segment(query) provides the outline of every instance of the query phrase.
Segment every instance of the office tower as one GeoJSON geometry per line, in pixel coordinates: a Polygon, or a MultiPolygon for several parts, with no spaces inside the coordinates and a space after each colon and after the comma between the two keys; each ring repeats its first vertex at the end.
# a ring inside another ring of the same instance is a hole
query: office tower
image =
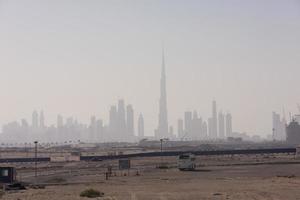
{"type": "Polygon", "coordinates": [[[198,115],[197,111],[194,111],[193,114],[193,116],[191,124],[191,134],[190,136],[192,140],[199,140],[201,135],[202,119],[198,117],[198,115]]]}
{"type": "Polygon", "coordinates": [[[213,126],[212,120],[213,122],[212,118],[208,118],[208,139],[213,139],[213,132],[212,134],[213,131],[212,125],[213,126]]]}
{"type": "Polygon", "coordinates": [[[45,127],[44,118],[44,114],[42,110],[40,113],[40,127],[43,128],[45,127]]]}
{"type": "Polygon", "coordinates": [[[211,133],[210,137],[213,139],[216,139],[218,137],[217,124],[217,112],[216,103],[215,99],[212,103],[212,117],[211,124],[212,122],[211,126],[212,124],[211,129],[211,133]]]}
{"type": "Polygon", "coordinates": [[[183,121],[184,120],[180,119],[178,121],[178,138],[180,139],[184,139],[184,126],[183,121]]]}
{"type": "Polygon", "coordinates": [[[57,118],[57,128],[62,128],[63,126],[63,117],[60,115],[58,115],[57,118]]]}
{"type": "Polygon", "coordinates": [[[102,142],[103,136],[103,129],[104,129],[103,125],[103,121],[99,119],[99,120],[96,121],[96,133],[95,137],[96,141],[100,142],[101,140],[102,142]]]}
{"type": "Polygon", "coordinates": [[[21,122],[22,139],[24,141],[30,141],[29,129],[29,125],[27,121],[25,120],[27,119],[22,119],[21,122]]]}
{"type": "Polygon", "coordinates": [[[202,125],[202,133],[203,139],[207,139],[208,137],[208,127],[206,122],[204,121],[202,125]]]}
{"type": "Polygon", "coordinates": [[[90,120],[89,131],[89,136],[88,140],[91,141],[95,141],[96,137],[96,117],[94,116],[92,116],[90,120]]]}
{"type": "Polygon", "coordinates": [[[122,99],[118,101],[117,119],[117,139],[119,139],[124,140],[126,137],[126,121],[125,117],[126,113],[125,110],[125,106],[124,99],[123,101],[122,99]]]}
{"type": "Polygon", "coordinates": [[[37,111],[34,111],[32,114],[32,128],[38,128],[38,115],[37,111]]]}
{"type": "Polygon", "coordinates": [[[272,113],[273,129],[272,127],[273,135],[273,139],[276,140],[285,140],[286,138],[285,123],[286,123],[284,119],[282,120],[281,121],[280,115],[275,112],[272,113]]]}
{"type": "Polygon", "coordinates": [[[173,138],[175,137],[174,134],[174,130],[173,126],[170,126],[169,129],[169,134],[170,136],[168,137],[173,138]]]}
{"type": "Polygon", "coordinates": [[[132,105],[128,105],[127,108],[127,122],[126,120],[127,124],[126,126],[127,128],[127,132],[128,136],[134,136],[134,111],[132,105]]]}
{"type": "Polygon", "coordinates": [[[219,134],[219,138],[224,139],[225,137],[225,122],[224,115],[221,110],[218,115],[218,119],[219,131],[218,129],[219,134]]]}
{"type": "Polygon", "coordinates": [[[25,120],[27,119],[22,119],[21,122],[21,126],[24,128],[28,128],[29,126],[27,121],[25,120]]]}
{"type": "Polygon", "coordinates": [[[118,117],[117,110],[116,106],[111,106],[109,113],[109,125],[108,130],[109,128],[109,133],[110,133],[108,137],[109,140],[116,140],[116,136],[118,117]]]}
{"type": "Polygon", "coordinates": [[[143,116],[144,115],[140,114],[138,120],[138,137],[143,138],[144,136],[144,121],[143,116]]]}
{"type": "Polygon", "coordinates": [[[166,84],[165,64],[164,54],[164,50],[162,53],[162,67],[161,71],[160,90],[159,111],[159,116],[158,127],[155,132],[156,139],[157,138],[159,139],[163,138],[167,138],[169,137],[168,128],[168,122],[167,103],[166,84]]]}
{"type": "Polygon", "coordinates": [[[184,129],[185,134],[185,138],[188,139],[192,138],[191,137],[192,127],[192,112],[188,111],[186,112],[185,113],[184,120],[185,124],[184,122],[185,131],[184,129]]]}
{"type": "Polygon", "coordinates": [[[232,117],[230,113],[227,113],[226,116],[226,137],[232,137],[232,117]]]}

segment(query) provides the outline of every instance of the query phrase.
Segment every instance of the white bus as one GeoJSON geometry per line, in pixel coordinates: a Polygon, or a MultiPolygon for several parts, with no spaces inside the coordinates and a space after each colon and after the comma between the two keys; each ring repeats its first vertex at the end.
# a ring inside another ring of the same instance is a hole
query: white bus
{"type": "Polygon", "coordinates": [[[196,161],[196,158],[194,154],[188,153],[190,154],[183,154],[179,156],[178,161],[178,169],[182,171],[185,170],[195,170],[196,166],[195,159],[196,161]]]}

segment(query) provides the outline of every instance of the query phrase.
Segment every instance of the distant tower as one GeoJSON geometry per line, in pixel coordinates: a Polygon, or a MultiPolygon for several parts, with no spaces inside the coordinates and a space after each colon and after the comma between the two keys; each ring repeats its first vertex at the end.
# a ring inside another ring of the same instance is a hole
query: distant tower
{"type": "Polygon", "coordinates": [[[273,131],[274,137],[273,139],[278,140],[285,140],[286,138],[286,130],[284,129],[286,129],[285,125],[286,127],[286,122],[284,118],[281,121],[280,115],[275,112],[272,113],[273,123],[273,129],[272,127],[273,131]]]}
{"type": "Polygon", "coordinates": [[[40,127],[43,128],[45,127],[45,123],[44,120],[45,122],[44,115],[43,111],[42,110],[40,113],[40,127]]]}
{"type": "Polygon", "coordinates": [[[225,118],[226,122],[226,137],[231,137],[232,135],[232,117],[230,113],[227,113],[226,116],[226,120],[225,118]]]}
{"type": "Polygon", "coordinates": [[[109,128],[108,126],[109,130],[109,137],[108,139],[112,140],[116,140],[116,136],[117,124],[117,110],[116,106],[111,106],[109,113],[109,128]]]}
{"type": "Polygon", "coordinates": [[[207,125],[208,127],[208,136],[207,134],[208,138],[209,139],[213,139],[212,134],[213,136],[213,125],[212,121],[213,121],[211,117],[209,118],[208,119],[207,125]]]}
{"type": "Polygon", "coordinates": [[[178,129],[177,127],[178,133],[178,138],[180,139],[184,139],[184,124],[182,119],[179,119],[178,122],[178,129]]]}
{"type": "Polygon", "coordinates": [[[216,139],[218,137],[217,122],[217,112],[216,103],[215,99],[212,103],[212,119],[211,124],[212,122],[211,126],[212,124],[211,130],[212,128],[211,132],[211,135],[209,136],[213,139],[216,139]]]}
{"type": "Polygon", "coordinates": [[[118,118],[117,123],[118,123],[117,128],[117,139],[121,139],[122,140],[126,139],[126,135],[124,134],[126,131],[126,121],[125,117],[126,113],[125,110],[125,106],[124,99],[123,101],[122,99],[118,101],[118,108],[117,113],[118,117],[116,118],[118,118]]]}
{"type": "Polygon", "coordinates": [[[88,141],[92,141],[95,142],[96,136],[96,131],[97,133],[96,127],[97,129],[96,124],[96,117],[94,116],[93,115],[90,119],[89,134],[88,141]]]}
{"type": "Polygon", "coordinates": [[[191,136],[192,132],[192,112],[188,111],[186,111],[184,115],[184,131],[185,139],[191,139],[192,135],[191,136]]]}
{"type": "Polygon", "coordinates": [[[34,111],[32,114],[32,127],[34,128],[38,128],[38,115],[37,111],[34,111]]]}
{"type": "Polygon", "coordinates": [[[207,123],[204,121],[202,125],[202,129],[203,139],[207,139],[208,135],[208,130],[207,123]]]}
{"type": "Polygon", "coordinates": [[[57,118],[57,128],[62,128],[63,126],[63,117],[60,115],[58,115],[57,118]]]}
{"type": "Polygon", "coordinates": [[[138,120],[138,137],[143,138],[144,136],[144,121],[143,116],[144,115],[140,114],[138,120]]]}
{"type": "Polygon", "coordinates": [[[100,119],[96,121],[96,138],[95,138],[99,143],[102,139],[103,141],[103,129],[104,129],[103,125],[103,121],[100,119]]]}
{"type": "Polygon", "coordinates": [[[160,89],[159,111],[159,118],[158,127],[155,133],[156,138],[160,139],[161,138],[167,138],[169,137],[168,126],[168,122],[167,103],[166,82],[165,64],[164,51],[162,51],[162,68],[161,72],[160,89]]]}
{"type": "Polygon", "coordinates": [[[219,129],[219,138],[224,139],[225,137],[225,122],[224,115],[221,110],[218,115],[218,120],[219,124],[218,122],[219,127],[218,125],[219,129]]]}
{"type": "Polygon", "coordinates": [[[132,105],[128,105],[127,108],[127,133],[129,136],[133,136],[134,134],[134,111],[132,105]]]}

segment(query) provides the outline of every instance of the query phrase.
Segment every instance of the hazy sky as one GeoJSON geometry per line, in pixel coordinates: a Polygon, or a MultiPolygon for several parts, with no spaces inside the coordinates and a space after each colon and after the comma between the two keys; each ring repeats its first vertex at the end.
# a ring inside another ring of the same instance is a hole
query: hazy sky
{"type": "Polygon", "coordinates": [[[34,109],[44,109],[47,124],[55,123],[58,112],[65,116],[73,116],[86,124],[92,114],[102,118],[107,124],[109,107],[120,98],[134,105],[136,119],[141,111],[144,115],[146,135],[152,134],[157,125],[162,40],[164,42],[166,59],[169,121],[176,129],[178,117],[182,117],[185,110],[198,110],[205,119],[211,115],[211,100],[216,99],[218,108],[232,113],[234,131],[246,131],[263,135],[271,133],[271,114],[273,110],[281,113],[284,105],[287,112],[298,113],[296,103],[300,101],[300,1],[294,0],[183,0],[100,0],[96,1],[56,0],[0,0],[0,124],[26,117],[31,123],[31,114],[34,109]]]}

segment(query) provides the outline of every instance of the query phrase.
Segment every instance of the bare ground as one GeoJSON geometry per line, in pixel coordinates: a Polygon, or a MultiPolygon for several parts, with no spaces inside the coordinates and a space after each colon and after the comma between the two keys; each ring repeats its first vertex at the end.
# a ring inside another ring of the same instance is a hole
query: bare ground
{"type": "MultiPolygon", "coordinates": [[[[253,200],[257,199],[262,200],[291,200],[300,199],[300,164],[291,157],[275,157],[269,158],[263,157],[252,156],[248,157],[207,157],[197,158],[202,161],[198,163],[198,171],[186,172],[179,171],[175,168],[167,169],[163,170],[154,168],[160,158],[138,159],[132,161],[134,167],[129,176],[126,171],[121,172],[115,169],[116,176],[111,177],[106,181],[104,177],[105,166],[109,163],[100,162],[88,163],[84,162],[76,163],[67,163],[51,172],[51,166],[47,167],[44,172],[40,172],[39,182],[47,183],[46,189],[29,189],[24,191],[7,193],[1,198],[11,200],[45,200],[50,199],[61,200],[67,200],[86,199],[79,196],[80,192],[88,188],[93,188],[105,193],[105,197],[99,199],[134,200],[191,200],[208,199],[217,200],[222,199],[253,200]],[[139,171],[140,175],[136,176],[136,171],[139,171]],[[283,164],[284,161],[288,162],[283,164]]],[[[32,169],[20,169],[20,173],[25,181],[33,181],[32,173],[32,169]]],[[[169,158],[164,160],[171,165],[176,165],[176,158],[169,158]]],[[[109,164],[116,165],[115,161],[109,164]]]]}

